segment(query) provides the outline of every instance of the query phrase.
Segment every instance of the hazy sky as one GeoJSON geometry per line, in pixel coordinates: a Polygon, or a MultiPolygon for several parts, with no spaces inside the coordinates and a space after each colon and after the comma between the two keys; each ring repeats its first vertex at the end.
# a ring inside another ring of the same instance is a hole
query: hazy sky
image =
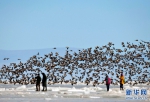
{"type": "Polygon", "coordinates": [[[66,46],[78,48],[86,48],[105,45],[109,42],[114,42],[116,47],[121,47],[121,42],[124,41],[134,42],[134,40],[139,39],[147,41],[150,41],[150,0],[43,0],[0,0],[0,49],[9,50],[37,49],[59,47],[66,47],[66,46]]]}

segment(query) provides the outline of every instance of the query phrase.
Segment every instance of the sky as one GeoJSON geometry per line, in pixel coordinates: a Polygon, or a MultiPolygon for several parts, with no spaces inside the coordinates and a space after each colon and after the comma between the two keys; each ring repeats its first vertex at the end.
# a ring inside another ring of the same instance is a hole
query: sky
{"type": "Polygon", "coordinates": [[[136,39],[147,41],[150,41],[150,0],[43,0],[29,0],[31,1],[25,0],[0,0],[0,49],[5,50],[17,50],[38,49],[58,47],[65,47],[67,46],[77,48],[86,48],[98,46],[102,46],[108,44],[108,42],[113,42],[117,48],[121,46],[121,42],[132,42],[134,43],[136,39]]]}

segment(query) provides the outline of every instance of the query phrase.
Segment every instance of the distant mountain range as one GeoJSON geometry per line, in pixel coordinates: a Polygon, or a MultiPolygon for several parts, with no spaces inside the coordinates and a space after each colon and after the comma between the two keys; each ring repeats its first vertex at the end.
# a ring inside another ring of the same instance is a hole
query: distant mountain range
{"type": "MultiPolygon", "coordinates": [[[[60,56],[64,56],[66,52],[67,48],[63,47],[65,48],[55,48],[57,49],[52,48],[40,49],[24,50],[0,50],[0,67],[5,64],[8,65],[10,63],[19,63],[21,61],[21,62],[25,62],[31,57],[34,55],[37,55],[39,53],[38,57],[39,56],[40,57],[44,57],[45,54],[49,54],[49,53],[53,52],[54,55],[56,51],[57,52],[58,52],[60,56]],[[6,59],[4,61],[4,58],[9,58],[8,60],[6,59]],[[18,60],[19,59],[20,59],[22,60],[18,60]]],[[[80,48],[70,48],[67,50],[71,53],[78,52],[78,50],[83,50],[80,48]],[[73,51],[70,51],[71,50],[73,51]]]]}

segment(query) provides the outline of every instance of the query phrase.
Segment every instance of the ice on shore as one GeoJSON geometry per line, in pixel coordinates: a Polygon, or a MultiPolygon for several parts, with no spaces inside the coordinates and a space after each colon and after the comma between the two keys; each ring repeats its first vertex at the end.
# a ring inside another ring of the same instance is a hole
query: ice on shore
{"type": "MultiPolygon", "coordinates": [[[[71,85],[61,85],[63,86],[55,85],[48,85],[48,91],[45,92],[41,91],[35,91],[36,89],[35,85],[2,85],[1,83],[0,88],[0,99],[4,100],[4,102],[10,102],[9,99],[9,98],[14,100],[15,99],[20,101],[17,102],[21,102],[20,100],[25,100],[29,99],[29,101],[28,102],[38,101],[39,102],[43,102],[52,101],[59,100],[56,102],[63,100],[65,101],[63,102],[68,102],[65,100],[68,100],[72,98],[76,100],[81,99],[85,100],[88,99],[88,100],[92,99],[94,99],[89,102],[93,102],[93,100],[96,102],[98,102],[97,99],[106,100],[104,99],[109,99],[109,101],[108,102],[112,100],[122,100],[123,102],[127,101],[125,99],[125,90],[121,92],[119,86],[115,86],[111,85],[110,88],[109,92],[106,91],[106,86],[104,85],[100,85],[95,87],[91,86],[81,85],[77,85],[72,87],[71,85]]],[[[136,86],[124,85],[124,88],[127,89],[139,88],[143,87],[147,89],[148,89],[148,95],[149,97],[150,95],[150,90],[149,86],[144,85],[142,86],[136,86]]],[[[42,90],[42,85],[41,88],[42,90]]],[[[81,102],[80,100],[79,102],[81,102]]]]}
{"type": "Polygon", "coordinates": [[[5,91],[5,88],[0,88],[0,91],[5,91]]]}
{"type": "Polygon", "coordinates": [[[26,90],[27,89],[26,86],[27,85],[23,85],[18,87],[17,86],[16,90],[26,90]]]}

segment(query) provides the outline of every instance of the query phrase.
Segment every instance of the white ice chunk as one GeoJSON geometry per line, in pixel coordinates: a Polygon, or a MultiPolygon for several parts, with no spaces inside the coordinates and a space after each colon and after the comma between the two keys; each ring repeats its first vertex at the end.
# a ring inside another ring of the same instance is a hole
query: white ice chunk
{"type": "Polygon", "coordinates": [[[104,90],[100,87],[97,87],[97,90],[104,90]]]}
{"type": "Polygon", "coordinates": [[[0,88],[0,91],[5,91],[5,88],[0,88]]]}
{"type": "Polygon", "coordinates": [[[58,96],[54,94],[53,97],[58,97],[58,96]]]}
{"type": "Polygon", "coordinates": [[[77,92],[84,92],[86,90],[76,89],[74,86],[73,88],[68,90],[68,91],[77,92]]]}
{"type": "Polygon", "coordinates": [[[111,90],[113,89],[109,89],[109,92],[113,91],[111,90]]]}
{"type": "Polygon", "coordinates": [[[90,94],[90,91],[86,91],[83,93],[87,94],[90,94]]]}
{"type": "Polygon", "coordinates": [[[17,88],[15,89],[18,90],[25,90],[26,89],[26,85],[23,85],[17,88]]]}
{"type": "Polygon", "coordinates": [[[137,89],[141,88],[139,87],[133,87],[131,88],[137,89]]]}
{"type": "Polygon", "coordinates": [[[45,100],[53,100],[50,98],[45,98],[45,100]]]}
{"type": "Polygon", "coordinates": [[[91,96],[88,98],[101,98],[99,97],[91,96]]]}
{"type": "Polygon", "coordinates": [[[52,91],[60,91],[59,88],[52,88],[52,91]]]}

